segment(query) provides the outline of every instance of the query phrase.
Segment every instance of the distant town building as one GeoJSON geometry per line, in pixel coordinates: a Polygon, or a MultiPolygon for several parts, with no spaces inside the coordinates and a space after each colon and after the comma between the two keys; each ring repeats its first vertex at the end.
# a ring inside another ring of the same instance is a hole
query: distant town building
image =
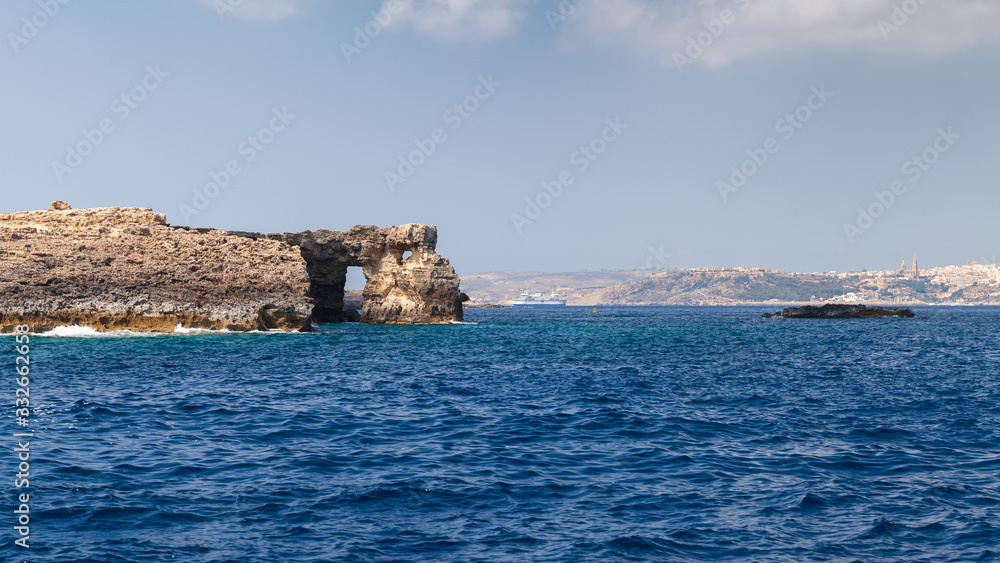
{"type": "Polygon", "coordinates": [[[920,277],[920,274],[917,257],[915,254],[912,267],[912,270],[908,270],[904,259],[901,264],[899,269],[897,272],[897,277],[905,277],[913,279],[916,279],[920,277]]]}

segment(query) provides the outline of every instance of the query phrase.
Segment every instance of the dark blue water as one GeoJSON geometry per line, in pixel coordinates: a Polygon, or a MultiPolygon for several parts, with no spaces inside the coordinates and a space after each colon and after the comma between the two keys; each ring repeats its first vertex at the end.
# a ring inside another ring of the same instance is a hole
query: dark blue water
{"type": "Polygon", "coordinates": [[[520,561],[929,561],[994,561],[1000,555],[1000,310],[992,308],[925,308],[914,319],[828,320],[759,319],[760,308],[569,308],[562,310],[468,310],[468,325],[399,327],[338,325],[317,334],[232,334],[33,339],[32,527],[30,552],[13,547],[15,459],[11,436],[2,458],[5,535],[1,560],[43,562],[520,561]]]}

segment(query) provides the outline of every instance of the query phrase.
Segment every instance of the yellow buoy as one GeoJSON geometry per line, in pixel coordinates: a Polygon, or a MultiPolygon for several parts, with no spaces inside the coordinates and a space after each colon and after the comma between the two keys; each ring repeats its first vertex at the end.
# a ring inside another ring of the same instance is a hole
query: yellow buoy
{"type": "Polygon", "coordinates": [[[593,313],[596,313],[597,311],[596,306],[593,310],[593,313]]]}

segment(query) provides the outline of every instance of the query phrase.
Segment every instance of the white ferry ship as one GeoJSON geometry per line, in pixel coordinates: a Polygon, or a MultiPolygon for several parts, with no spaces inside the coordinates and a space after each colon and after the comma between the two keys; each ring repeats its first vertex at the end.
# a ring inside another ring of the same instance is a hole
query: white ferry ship
{"type": "Polygon", "coordinates": [[[559,298],[558,294],[553,292],[546,296],[541,293],[536,293],[530,294],[526,292],[520,295],[517,299],[511,301],[511,306],[516,307],[555,306],[566,306],[566,300],[559,298]]]}

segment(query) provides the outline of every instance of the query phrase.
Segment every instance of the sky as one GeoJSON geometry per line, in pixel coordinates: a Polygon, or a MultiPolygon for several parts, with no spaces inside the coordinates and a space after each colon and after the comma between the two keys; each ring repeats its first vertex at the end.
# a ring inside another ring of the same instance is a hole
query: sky
{"type": "Polygon", "coordinates": [[[150,206],[176,225],[273,232],[427,223],[439,227],[438,251],[462,274],[503,270],[570,271],[576,270],[756,266],[802,271],[892,269],[917,254],[922,267],[994,261],[1000,252],[1000,32],[1000,2],[983,0],[347,0],[7,0],[0,7],[2,89],[3,212],[43,209],[59,198],[75,207],[150,206]]]}

